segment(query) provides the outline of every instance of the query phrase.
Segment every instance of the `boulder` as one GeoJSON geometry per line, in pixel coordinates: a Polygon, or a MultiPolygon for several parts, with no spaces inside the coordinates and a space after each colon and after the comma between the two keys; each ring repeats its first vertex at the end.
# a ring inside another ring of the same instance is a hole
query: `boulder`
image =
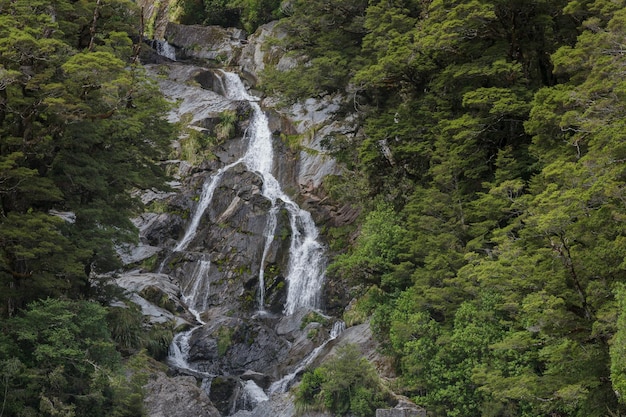
{"type": "Polygon", "coordinates": [[[263,389],[267,389],[270,385],[271,379],[268,375],[263,373],[247,370],[240,376],[241,380],[246,381],[252,380],[255,384],[263,389]]]}
{"type": "Polygon", "coordinates": [[[163,373],[159,372],[151,376],[148,382],[144,387],[145,392],[144,401],[147,417],[221,417],[220,413],[214,406],[205,392],[197,386],[195,377],[185,376],[168,377],[163,373]]]}
{"type": "Polygon", "coordinates": [[[213,374],[240,375],[251,372],[262,373],[276,378],[277,366],[286,358],[289,348],[288,342],[277,336],[273,329],[266,325],[262,321],[253,319],[245,320],[229,317],[219,316],[194,331],[189,341],[190,348],[188,361],[197,368],[213,374]]]}
{"type": "Polygon", "coordinates": [[[241,49],[245,43],[246,35],[243,30],[234,28],[225,28],[218,26],[184,25],[169,22],[165,28],[164,37],[169,44],[177,48],[176,59],[190,59],[188,58],[207,60],[222,65],[229,66],[235,64],[238,60],[241,54],[241,49]]]}
{"type": "Polygon", "coordinates": [[[375,416],[378,417],[426,417],[427,413],[425,409],[416,405],[409,400],[403,397],[394,408],[386,409],[377,409],[375,416]]]}
{"type": "MultiPolygon", "coordinates": [[[[152,273],[143,273],[139,271],[131,271],[122,274],[114,280],[116,285],[126,290],[130,300],[141,308],[143,315],[148,318],[148,322],[152,324],[160,324],[172,321],[178,326],[188,324],[187,320],[179,315],[185,311],[184,305],[179,298],[179,289],[177,285],[170,280],[170,277],[164,274],[152,273]]],[[[188,317],[190,321],[192,317],[188,317]]]]}
{"type": "Polygon", "coordinates": [[[343,331],[323,353],[318,357],[312,366],[318,366],[332,356],[336,355],[337,349],[348,344],[353,344],[358,346],[362,354],[369,362],[373,364],[380,376],[386,378],[394,378],[396,377],[391,359],[381,354],[379,344],[373,336],[369,323],[362,324],[350,327],[343,331]]]}

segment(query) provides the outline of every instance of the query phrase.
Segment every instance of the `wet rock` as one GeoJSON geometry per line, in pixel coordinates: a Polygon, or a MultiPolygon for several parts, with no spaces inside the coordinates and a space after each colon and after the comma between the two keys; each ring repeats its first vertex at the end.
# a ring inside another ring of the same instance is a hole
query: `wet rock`
{"type": "Polygon", "coordinates": [[[258,79],[258,75],[265,67],[269,63],[276,63],[284,53],[279,45],[268,47],[266,42],[269,37],[281,39],[285,37],[286,33],[276,28],[276,21],[260,26],[254,34],[249,37],[247,45],[242,48],[242,52],[239,61],[239,63],[245,75],[256,84],[258,79]]]}
{"type": "Polygon", "coordinates": [[[225,376],[217,376],[212,380],[209,398],[222,415],[229,415],[234,408],[237,397],[241,394],[241,384],[238,378],[225,376]]]}
{"type": "Polygon", "coordinates": [[[234,417],[297,417],[333,417],[333,414],[329,413],[306,411],[296,411],[294,402],[292,396],[287,393],[283,394],[273,394],[269,400],[261,403],[251,411],[241,410],[231,416],[234,417]]]}
{"type": "Polygon", "coordinates": [[[369,323],[364,323],[359,325],[347,328],[329,345],[327,350],[318,356],[312,366],[318,366],[332,356],[336,355],[337,349],[349,344],[356,345],[367,360],[372,363],[381,377],[388,378],[395,378],[395,373],[391,359],[379,353],[380,347],[378,343],[373,336],[369,323]]]}
{"type": "Polygon", "coordinates": [[[197,329],[190,338],[189,362],[206,372],[217,374],[240,375],[250,371],[261,372],[276,377],[277,365],[286,358],[289,347],[287,342],[277,336],[273,329],[259,321],[253,320],[246,321],[230,317],[216,317],[205,325],[197,329]]]}
{"type": "Polygon", "coordinates": [[[271,380],[269,376],[263,373],[247,370],[240,376],[241,380],[246,381],[250,380],[260,387],[266,389],[269,387],[271,380]]]}
{"type": "Polygon", "coordinates": [[[184,231],[184,221],[177,212],[182,208],[172,208],[173,213],[145,213],[134,219],[133,222],[140,232],[140,239],[141,245],[133,250],[137,252],[125,261],[126,264],[135,263],[147,257],[150,253],[154,254],[160,251],[150,248],[163,248],[184,231]]]}
{"type": "Polygon", "coordinates": [[[157,254],[163,250],[161,247],[142,244],[136,246],[130,245],[118,248],[118,253],[123,264],[126,265],[138,264],[149,259],[157,254]]]}
{"type": "Polygon", "coordinates": [[[169,22],[165,28],[164,37],[169,43],[177,48],[177,57],[180,59],[186,59],[190,58],[207,60],[226,66],[236,63],[240,57],[246,36],[244,30],[233,28],[224,28],[217,26],[182,25],[169,22]]]}
{"type": "Polygon", "coordinates": [[[164,374],[159,372],[153,375],[144,387],[145,393],[144,401],[147,417],[221,417],[220,412],[214,406],[205,392],[197,386],[195,377],[187,376],[168,377],[164,374]]]}
{"type": "Polygon", "coordinates": [[[179,287],[173,283],[167,275],[155,273],[142,273],[138,271],[132,271],[120,275],[115,281],[116,285],[126,290],[131,301],[140,306],[142,310],[143,315],[149,318],[149,323],[165,323],[169,321],[174,321],[177,325],[187,324],[186,320],[178,315],[184,311],[184,307],[179,298],[179,287]]]}
{"type": "Polygon", "coordinates": [[[425,409],[416,405],[407,398],[401,396],[397,405],[392,409],[377,409],[375,416],[378,417],[426,417],[427,413],[425,409]]]}

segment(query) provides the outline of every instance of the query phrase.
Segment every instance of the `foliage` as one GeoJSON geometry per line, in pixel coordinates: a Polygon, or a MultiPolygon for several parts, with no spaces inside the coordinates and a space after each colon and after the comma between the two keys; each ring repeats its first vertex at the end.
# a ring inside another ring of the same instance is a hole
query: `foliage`
{"type": "Polygon", "coordinates": [[[163,186],[163,173],[156,162],[164,157],[172,131],[162,114],[167,107],[154,83],[147,78],[137,61],[137,47],[130,39],[138,29],[139,11],[130,1],[118,0],[108,2],[30,1],[19,0],[0,2],[0,151],[0,290],[4,316],[10,315],[30,301],[43,297],[65,295],[72,297],[89,293],[88,277],[92,272],[109,270],[119,264],[114,246],[136,239],[136,231],[129,219],[141,203],[129,195],[132,188],[163,186]]]}
{"type": "Polygon", "coordinates": [[[624,284],[620,284],[616,291],[616,296],[618,303],[618,313],[617,330],[611,342],[610,350],[611,368],[611,378],[613,387],[616,391],[620,402],[624,403],[626,400],[622,394],[626,388],[626,373],[625,362],[626,350],[626,318],[625,291],[624,284]]]}
{"type": "Polygon", "coordinates": [[[386,407],[389,400],[387,391],[383,388],[374,368],[366,359],[362,357],[357,347],[353,345],[346,345],[337,350],[337,356],[332,358],[316,369],[305,372],[297,389],[295,399],[297,408],[301,410],[326,410],[336,415],[344,415],[351,413],[360,417],[372,416],[377,408],[386,407]]]}
{"type": "MultiPolygon", "coordinates": [[[[331,199],[363,208],[358,236],[349,247],[331,246],[339,252],[328,269],[328,279],[346,279],[359,298],[345,315],[349,322],[369,321],[384,350],[395,358],[404,394],[425,405],[433,415],[460,416],[615,415],[624,413],[621,357],[625,241],[624,234],[624,120],[623,41],[626,7],[624,1],[584,0],[373,1],[348,7],[340,0],[295,3],[280,24],[289,36],[274,43],[293,58],[294,70],[267,69],[263,83],[268,90],[291,99],[339,92],[351,95],[363,121],[364,135],[351,139],[329,136],[324,144],[345,167],[345,174],[326,179],[331,199]]],[[[310,405],[321,398],[322,370],[305,377],[301,400],[310,405]]],[[[339,229],[325,234],[343,237],[339,229]]]]}
{"type": "Polygon", "coordinates": [[[308,313],[302,318],[302,320],[300,325],[300,329],[303,330],[308,324],[313,323],[318,323],[322,325],[323,325],[327,324],[328,320],[328,319],[317,312],[316,311],[312,311],[308,313]]]}
{"type": "Polygon", "coordinates": [[[85,301],[68,301],[57,299],[48,299],[29,304],[23,315],[17,316],[5,321],[0,347],[6,359],[2,361],[2,399],[7,415],[43,415],[90,416],[102,415],[127,416],[141,416],[143,412],[141,382],[136,379],[129,384],[121,368],[121,358],[115,347],[105,323],[106,309],[97,304],[85,301]]]}
{"type": "Polygon", "coordinates": [[[329,274],[345,277],[354,282],[369,282],[389,288],[394,287],[402,287],[406,282],[396,282],[397,277],[391,273],[393,263],[397,261],[399,251],[398,242],[402,242],[404,231],[390,206],[386,204],[380,204],[376,210],[369,213],[364,222],[360,233],[359,240],[351,253],[338,256],[329,270],[329,274]]]}
{"type": "Polygon", "coordinates": [[[272,94],[280,94],[288,101],[293,101],[299,98],[314,97],[339,91],[347,84],[351,76],[351,68],[357,59],[363,34],[363,15],[367,5],[367,1],[341,0],[296,0],[288,3],[288,7],[283,11],[286,15],[279,23],[280,29],[289,35],[275,42],[293,59],[294,64],[290,69],[283,71],[272,65],[267,66],[263,73],[261,87],[272,94]]]}
{"type": "Polygon", "coordinates": [[[123,307],[109,307],[106,318],[111,332],[111,337],[115,343],[118,350],[125,356],[133,355],[143,350],[155,359],[159,360],[163,359],[167,356],[170,345],[174,335],[174,323],[153,324],[149,325],[145,323],[145,319],[137,305],[129,302],[123,307]]]}
{"type": "MultiPolygon", "coordinates": [[[[346,169],[323,183],[330,199],[362,209],[357,229],[325,227],[337,255],[328,271],[328,279],[346,279],[358,299],[344,317],[351,323],[369,322],[384,351],[394,357],[402,393],[427,406],[435,416],[595,416],[624,414],[623,313],[626,247],[625,175],[624,36],[626,4],[623,0],[372,0],[368,1],[178,0],[180,22],[235,25],[250,30],[280,15],[278,29],[287,36],[271,41],[285,56],[280,67],[269,61],[260,87],[289,101],[332,94],[350,95],[361,125],[357,136],[328,135],[323,145],[346,169]]],[[[114,246],[135,237],[129,218],[138,205],[127,192],[134,187],[159,186],[161,175],[156,165],[172,132],[161,116],[167,107],[135,62],[137,8],[126,0],[103,1],[93,22],[95,2],[0,0],[0,298],[4,317],[13,316],[2,323],[0,383],[9,415],[17,410],[78,416],[89,405],[94,413],[137,413],[138,389],[123,390],[117,353],[105,328],[95,329],[87,314],[102,316],[99,308],[61,299],[28,304],[45,297],[88,297],[90,273],[115,266],[114,246]],[[35,324],[53,320],[54,311],[63,340],[35,324]]],[[[367,416],[385,399],[370,367],[348,348],[332,361],[304,375],[297,393],[298,407],[367,416]]],[[[149,340],[136,310],[118,309],[107,314],[113,339],[125,356],[147,347],[155,357],[162,354],[172,329],[155,327],[149,340]]],[[[225,113],[213,139],[193,132],[183,146],[188,158],[204,158],[207,141],[229,139],[237,120],[225,113]]],[[[219,329],[218,344],[222,355],[232,343],[232,331],[219,329]]]]}
{"type": "Polygon", "coordinates": [[[216,333],[217,341],[217,352],[219,357],[224,356],[233,343],[233,337],[235,330],[231,328],[224,326],[220,326],[216,333]]]}
{"type": "Polygon", "coordinates": [[[274,0],[178,0],[175,4],[175,11],[172,17],[177,21],[183,24],[191,24],[218,25],[226,27],[238,27],[252,33],[261,25],[277,18],[280,16],[280,1],[274,0]]]}

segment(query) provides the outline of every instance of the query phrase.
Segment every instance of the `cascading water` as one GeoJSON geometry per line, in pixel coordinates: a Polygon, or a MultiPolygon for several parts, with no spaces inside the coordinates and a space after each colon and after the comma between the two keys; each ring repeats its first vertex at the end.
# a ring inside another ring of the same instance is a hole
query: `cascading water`
{"type": "MultiPolygon", "coordinates": [[[[283,192],[278,182],[272,173],[274,156],[270,130],[267,118],[256,102],[256,98],[249,95],[237,74],[225,73],[225,85],[228,96],[235,100],[248,100],[253,110],[253,115],[249,130],[249,143],[247,151],[242,159],[249,170],[259,173],[263,179],[263,195],[272,202],[267,230],[275,230],[275,216],[277,204],[281,201],[289,214],[292,235],[289,252],[289,263],[286,278],[288,285],[287,301],[284,310],[285,315],[290,315],[300,308],[314,308],[318,306],[320,289],[324,278],[324,250],[321,244],[317,241],[318,232],[310,214],[302,209],[283,192]]],[[[273,239],[273,233],[268,233],[266,239],[273,239]]],[[[261,265],[261,272],[265,265],[261,265]]],[[[263,279],[261,273],[259,279],[263,279]]],[[[270,242],[265,245],[269,247],[270,242]]]]}
{"type": "MultiPolygon", "coordinates": [[[[174,338],[170,346],[168,360],[171,365],[177,368],[195,373],[199,371],[192,368],[187,360],[190,347],[189,340],[193,332],[198,328],[205,324],[200,314],[206,309],[206,297],[209,292],[209,282],[207,278],[207,274],[211,264],[207,261],[201,260],[198,263],[187,285],[182,291],[182,299],[187,305],[187,309],[192,313],[199,324],[189,330],[177,334],[174,338]]],[[[212,375],[203,375],[206,377],[212,377],[212,375]]]]}
{"type": "Polygon", "coordinates": [[[276,216],[280,206],[283,204],[289,215],[292,232],[289,253],[289,261],[286,279],[288,283],[287,301],[284,308],[284,314],[290,315],[300,308],[316,308],[319,302],[319,294],[324,277],[324,248],[317,240],[318,232],[309,212],[302,209],[283,192],[279,183],[272,173],[274,157],[273,153],[272,138],[267,118],[256,101],[259,100],[248,94],[241,80],[236,74],[223,72],[223,84],[227,97],[233,100],[248,101],[252,109],[252,117],[247,134],[248,142],[247,150],[242,158],[222,168],[205,182],[199,202],[183,237],[174,248],[175,252],[184,251],[194,238],[201,219],[211,202],[215,190],[224,173],[236,165],[243,162],[249,171],[257,172],[263,178],[263,188],[262,193],[272,204],[268,217],[265,235],[266,242],[259,271],[259,309],[264,310],[264,278],[263,274],[265,258],[273,240],[276,227],[276,216]]]}
{"type": "Polygon", "coordinates": [[[169,59],[176,62],[176,51],[174,47],[164,40],[154,40],[153,43],[157,54],[169,59]]]}
{"type": "Polygon", "coordinates": [[[260,312],[264,311],[265,299],[265,289],[264,268],[265,262],[276,232],[277,222],[277,216],[278,206],[273,204],[268,213],[268,220],[264,231],[265,243],[261,259],[261,267],[259,271],[259,288],[258,303],[260,312]]]}
{"type": "Polygon", "coordinates": [[[194,316],[198,322],[204,324],[204,322],[201,317],[201,313],[207,309],[207,295],[209,294],[210,284],[207,275],[211,265],[210,261],[201,260],[197,264],[196,268],[193,274],[193,278],[183,291],[182,300],[186,303],[189,310],[194,316]]]}
{"type": "MultiPolygon", "coordinates": [[[[235,74],[222,72],[223,89],[230,100],[249,101],[252,111],[252,116],[247,133],[248,146],[244,155],[234,162],[221,168],[204,183],[200,198],[184,235],[174,248],[174,252],[185,251],[196,235],[202,217],[211,203],[214,193],[222,178],[223,174],[238,164],[243,163],[249,171],[256,172],[263,180],[262,195],[272,203],[264,233],[265,242],[259,270],[259,310],[264,311],[264,268],[266,259],[276,232],[278,211],[283,207],[288,214],[292,233],[290,242],[288,268],[286,279],[288,283],[287,301],[284,307],[284,314],[290,315],[300,308],[316,308],[319,301],[319,294],[324,277],[324,251],[322,245],[317,241],[318,233],[310,214],[302,209],[283,192],[279,183],[272,173],[274,161],[272,138],[267,118],[254,97],[248,94],[240,78],[235,74]]],[[[209,285],[207,274],[211,265],[209,261],[200,260],[183,290],[183,299],[200,325],[176,336],[170,350],[170,364],[180,369],[196,372],[188,362],[189,340],[194,330],[204,324],[201,315],[207,308],[207,300],[209,285]]]]}

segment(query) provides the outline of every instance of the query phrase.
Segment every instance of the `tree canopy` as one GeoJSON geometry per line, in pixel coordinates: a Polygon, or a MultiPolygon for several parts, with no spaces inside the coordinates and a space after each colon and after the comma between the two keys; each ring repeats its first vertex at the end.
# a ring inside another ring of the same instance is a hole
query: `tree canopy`
{"type": "Polygon", "coordinates": [[[32,1],[0,1],[0,219],[0,297],[5,315],[33,300],[47,296],[74,295],[87,292],[89,272],[110,270],[116,263],[115,245],[136,238],[129,217],[138,206],[138,202],[130,197],[129,191],[135,187],[143,188],[163,184],[163,174],[156,162],[165,156],[172,129],[162,117],[167,107],[154,84],[144,74],[138,62],[139,12],[132,2],[123,0],[106,2],[32,1]]]}
{"type": "Polygon", "coordinates": [[[349,10],[339,1],[293,3],[293,14],[281,24],[295,32],[283,44],[305,57],[295,69],[285,72],[269,69],[263,82],[271,90],[292,98],[338,91],[350,95],[363,121],[365,135],[348,148],[334,142],[328,149],[346,163],[343,187],[333,177],[332,188],[349,190],[353,177],[365,177],[370,202],[361,203],[364,210],[355,244],[335,258],[328,271],[329,279],[343,279],[361,295],[349,317],[371,316],[371,325],[387,350],[397,361],[403,392],[438,416],[599,416],[624,414],[623,375],[623,285],[625,276],[624,113],[624,35],[626,2],[605,0],[561,1],[478,0],[372,1],[349,10]],[[334,39],[306,36],[329,23],[334,39]],[[345,65],[325,72],[324,62],[345,65]],[[335,85],[316,78],[316,74],[327,74],[335,85]]]}
{"type": "MultiPolygon", "coordinates": [[[[324,182],[332,198],[363,207],[354,245],[330,245],[337,250],[327,279],[344,280],[357,297],[351,318],[368,318],[386,353],[393,357],[399,377],[395,388],[438,416],[597,416],[626,414],[624,314],[626,267],[626,178],[624,49],[625,0],[404,0],[180,1],[179,22],[240,26],[249,31],[276,17],[285,37],[275,41],[294,62],[288,71],[267,64],[260,87],[289,101],[329,94],[350,94],[351,111],[356,111],[364,133],[349,143],[340,137],[327,139],[328,147],[345,166],[344,173],[324,182]]],[[[114,382],[119,359],[111,348],[112,340],[139,340],[131,327],[94,330],[84,312],[101,318],[103,311],[77,300],[89,294],[89,273],[115,267],[115,246],[134,237],[130,214],[139,207],[128,190],[162,184],[162,173],[155,162],[162,157],[172,129],[161,117],[167,106],[137,63],[139,16],[133,1],[0,0],[0,299],[3,310],[2,369],[3,387],[16,387],[7,406],[60,415],[78,415],[92,406],[109,413],[120,412],[101,376],[114,382]],[[57,316],[66,344],[37,327],[57,316]],[[35,403],[19,396],[26,388],[39,392],[35,403]],[[59,360],[59,351],[72,361],[59,360]]],[[[372,371],[348,350],[339,362],[305,374],[300,403],[367,416],[382,399],[373,396],[377,381],[356,381],[343,362],[372,371]]],[[[351,242],[353,229],[328,232],[351,242]]]]}

